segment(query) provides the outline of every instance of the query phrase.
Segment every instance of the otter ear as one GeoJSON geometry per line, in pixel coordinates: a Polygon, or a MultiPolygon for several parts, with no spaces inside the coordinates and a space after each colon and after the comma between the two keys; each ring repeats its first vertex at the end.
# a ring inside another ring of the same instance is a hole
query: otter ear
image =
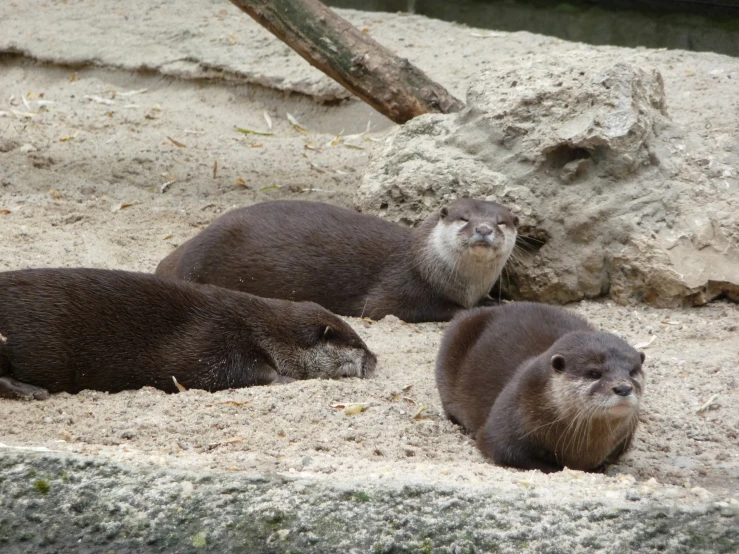
{"type": "Polygon", "coordinates": [[[448,215],[448,210],[446,206],[444,207],[442,207],[439,213],[441,219],[443,219],[447,217],[448,215]]]}
{"type": "Polygon", "coordinates": [[[564,371],[565,367],[565,358],[561,355],[557,354],[551,357],[551,362],[552,368],[556,371],[560,372],[564,371]]]}
{"type": "Polygon", "coordinates": [[[644,363],[645,359],[645,353],[643,352],[639,352],[640,358],[642,363],[644,363]]]}
{"type": "Polygon", "coordinates": [[[519,217],[514,215],[513,218],[513,223],[516,228],[519,226],[519,217]]]}

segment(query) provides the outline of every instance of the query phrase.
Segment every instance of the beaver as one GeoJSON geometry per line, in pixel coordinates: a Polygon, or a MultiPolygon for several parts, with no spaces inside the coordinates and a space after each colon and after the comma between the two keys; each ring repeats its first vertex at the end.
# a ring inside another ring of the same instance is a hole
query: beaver
{"type": "Polygon", "coordinates": [[[340,315],[378,319],[391,314],[407,322],[448,321],[460,310],[491,302],[489,294],[515,244],[518,220],[508,209],[496,203],[471,199],[461,199],[441,208],[414,229],[373,216],[324,203],[304,201],[270,201],[231,211],[218,218],[202,232],[181,245],[162,260],[156,269],[158,275],[217,285],[266,297],[315,302],[340,315]]]}
{"type": "Polygon", "coordinates": [[[446,330],[437,359],[436,381],[446,416],[473,435],[481,452],[499,465],[552,472],[565,468],[598,472],[628,449],[637,426],[640,400],[644,385],[643,364],[645,356],[612,333],[598,332],[586,321],[562,308],[535,303],[518,302],[500,306],[479,308],[460,314],[446,330]]]}
{"type": "Polygon", "coordinates": [[[249,294],[140,273],[95,269],[30,269],[0,273],[0,394],[7,396],[27,396],[43,399],[51,392],[76,393],[84,389],[113,392],[150,386],[169,392],[178,392],[173,377],[184,387],[212,391],[312,378],[363,377],[373,373],[377,359],[347,323],[314,303],[259,298],[249,294]]]}

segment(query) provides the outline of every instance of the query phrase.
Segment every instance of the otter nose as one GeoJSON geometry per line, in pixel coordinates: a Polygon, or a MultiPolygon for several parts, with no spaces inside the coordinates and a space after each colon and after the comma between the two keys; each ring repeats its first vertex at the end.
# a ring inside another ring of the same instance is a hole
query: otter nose
{"type": "Polygon", "coordinates": [[[492,228],[486,225],[480,225],[475,228],[475,232],[483,237],[488,236],[493,232],[492,228]]]}
{"type": "Polygon", "coordinates": [[[614,393],[620,396],[628,396],[634,388],[630,385],[626,384],[622,384],[617,386],[616,386],[612,389],[614,393]]]}

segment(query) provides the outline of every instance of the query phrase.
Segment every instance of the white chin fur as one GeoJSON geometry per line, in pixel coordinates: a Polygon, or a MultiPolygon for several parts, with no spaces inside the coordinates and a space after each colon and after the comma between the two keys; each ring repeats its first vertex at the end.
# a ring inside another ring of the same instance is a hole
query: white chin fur
{"type": "Polygon", "coordinates": [[[473,246],[459,235],[459,231],[465,226],[465,222],[457,221],[448,223],[440,222],[436,225],[431,233],[425,258],[425,275],[428,281],[440,288],[452,299],[466,307],[472,307],[489,292],[502,270],[514,246],[516,237],[516,232],[506,232],[496,227],[490,240],[498,240],[495,246],[473,246]]]}
{"type": "Polygon", "coordinates": [[[469,255],[474,258],[477,262],[486,263],[490,262],[500,254],[497,249],[494,249],[491,245],[480,243],[471,245],[469,250],[470,254],[469,255]]]}
{"type": "Polygon", "coordinates": [[[458,222],[447,223],[439,222],[434,228],[431,234],[431,243],[434,251],[449,267],[455,267],[460,247],[457,240],[457,233],[467,224],[458,220],[458,222]]]}
{"type": "Polygon", "coordinates": [[[626,415],[639,407],[639,399],[633,394],[626,397],[616,397],[609,400],[604,407],[606,411],[613,415],[626,415]]]}
{"type": "Polygon", "coordinates": [[[362,365],[361,361],[349,361],[342,364],[338,370],[339,376],[344,377],[362,377],[362,365]]]}

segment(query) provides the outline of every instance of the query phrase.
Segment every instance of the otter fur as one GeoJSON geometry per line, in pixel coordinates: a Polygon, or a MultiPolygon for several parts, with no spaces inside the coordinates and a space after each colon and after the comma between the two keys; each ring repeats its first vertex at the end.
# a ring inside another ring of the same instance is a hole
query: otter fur
{"type": "Polygon", "coordinates": [[[446,330],[437,360],[436,379],[445,414],[474,436],[482,453],[501,465],[552,472],[566,467],[579,470],[597,470],[614,461],[629,448],[638,423],[639,406],[644,384],[643,364],[644,355],[613,334],[597,331],[583,319],[561,308],[541,304],[522,302],[471,310],[459,315],[446,330]]]}
{"type": "Polygon", "coordinates": [[[231,211],[216,220],[202,232],[181,245],[160,262],[156,270],[158,275],[211,284],[272,298],[315,302],[340,315],[380,319],[390,313],[407,322],[447,321],[460,310],[490,301],[489,294],[515,244],[518,218],[497,203],[462,198],[453,202],[428,217],[419,227],[412,229],[377,217],[322,203],[302,201],[270,201],[231,211]]]}
{"type": "Polygon", "coordinates": [[[312,378],[363,377],[373,372],[377,359],[348,324],[319,305],[260,298],[248,294],[138,273],[92,269],[31,269],[0,273],[0,395],[45,398],[49,392],[78,392],[85,389],[113,392],[150,386],[169,392],[178,392],[173,377],[184,387],[210,391],[312,378]]]}

